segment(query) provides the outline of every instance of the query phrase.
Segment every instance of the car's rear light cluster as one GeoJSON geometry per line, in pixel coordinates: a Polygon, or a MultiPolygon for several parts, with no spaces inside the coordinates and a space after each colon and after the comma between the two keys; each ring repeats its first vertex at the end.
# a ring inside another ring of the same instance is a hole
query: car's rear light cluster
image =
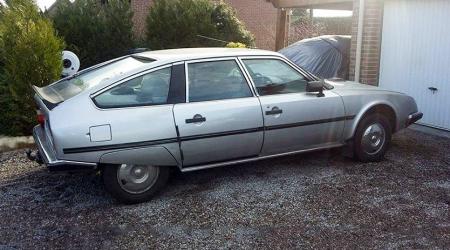
{"type": "Polygon", "coordinates": [[[43,114],[41,110],[37,110],[37,120],[40,125],[44,126],[45,122],[45,116],[44,112],[43,114]]]}

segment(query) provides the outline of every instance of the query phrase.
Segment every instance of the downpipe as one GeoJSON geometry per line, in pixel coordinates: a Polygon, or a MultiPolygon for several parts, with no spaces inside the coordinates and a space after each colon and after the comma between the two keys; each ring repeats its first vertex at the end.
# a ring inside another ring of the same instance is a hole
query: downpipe
{"type": "Polygon", "coordinates": [[[355,68],[355,73],[354,78],[355,82],[360,82],[361,61],[362,56],[363,30],[364,26],[365,4],[365,0],[359,0],[358,24],[357,33],[357,45],[356,49],[355,68]]]}

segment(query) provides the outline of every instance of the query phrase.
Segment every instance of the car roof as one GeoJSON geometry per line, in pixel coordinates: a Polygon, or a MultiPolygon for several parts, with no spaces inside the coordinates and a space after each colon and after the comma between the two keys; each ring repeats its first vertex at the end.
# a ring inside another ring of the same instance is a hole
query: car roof
{"type": "Polygon", "coordinates": [[[276,52],[264,50],[257,49],[235,48],[184,48],[182,49],[176,49],[160,50],[144,52],[136,54],[136,55],[149,58],[154,59],[158,61],[179,61],[201,59],[220,57],[224,57],[231,56],[229,57],[244,56],[283,56],[276,52]]]}

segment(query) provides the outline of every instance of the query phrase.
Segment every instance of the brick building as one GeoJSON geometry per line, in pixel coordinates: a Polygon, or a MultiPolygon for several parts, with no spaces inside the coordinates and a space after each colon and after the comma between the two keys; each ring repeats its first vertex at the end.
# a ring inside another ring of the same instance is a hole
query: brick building
{"type": "MultiPolygon", "coordinates": [[[[249,31],[253,33],[255,37],[256,45],[259,48],[274,50],[275,46],[275,35],[278,10],[273,5],[270,1],[266,0],[223,0],[237,10],[238,17],[245,25],[249,31]]],[[[154,0],[131,0],[131,4],[134,15],[133,19],[134,25],[134,32],[137,37],[143,37],[145,34],[145,24],[148,11],[154,0]]]]}
{"type": "MultiPolygon", "coordinates": [[[[359,35],[362,39],[361,46],[361,50],[359,82],[375,85],[378,84],[380,60],[381,34],[383,6],[383,1],[377,0],[366,0],[364,8],[363,25],[362,34],[359,35]]],[[[359,0],[354,0],[353,5],[352,40],[350,58],[349,76],[351,76],[351,80],[355,80],[355,67],[357,62],[358,36],[359,12],[359,0]]]]}
{"type": "Polygon", "coordinates": [[[367,84],[376,85],[378,84],[380,56],[383,0],[368,0],[364,1],[362,21],[359,18],[359,4],[360,0],[270,0],[278,9],[289,8],[302,8],[325,9],[353,10],[352,34],[352,42],[350,58],[349,76],[351,80],[356,80],[367,84]],[[357,31],[361,31],[360,35],[357,31]],[[362,28],[359,24],[363,26],[362,28]]]}

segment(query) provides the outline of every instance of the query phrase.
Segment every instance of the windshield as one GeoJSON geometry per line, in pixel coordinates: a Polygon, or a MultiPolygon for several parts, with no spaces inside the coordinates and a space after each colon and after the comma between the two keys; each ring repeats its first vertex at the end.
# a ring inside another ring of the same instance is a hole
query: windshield
{"type": "Polygon", "coordinates": [[[101,83],[117,76],[122,75],[142,66],[146,63],[153,62],[154,60],[147,58],[133,56],[129,56],[97,68],[94,68],[78,75],[76,75],[39,89],[38,94],[43,98],[53,103],[58,103],[68,99],[78,94],[83,91],[91,88],[101,83]]]}

